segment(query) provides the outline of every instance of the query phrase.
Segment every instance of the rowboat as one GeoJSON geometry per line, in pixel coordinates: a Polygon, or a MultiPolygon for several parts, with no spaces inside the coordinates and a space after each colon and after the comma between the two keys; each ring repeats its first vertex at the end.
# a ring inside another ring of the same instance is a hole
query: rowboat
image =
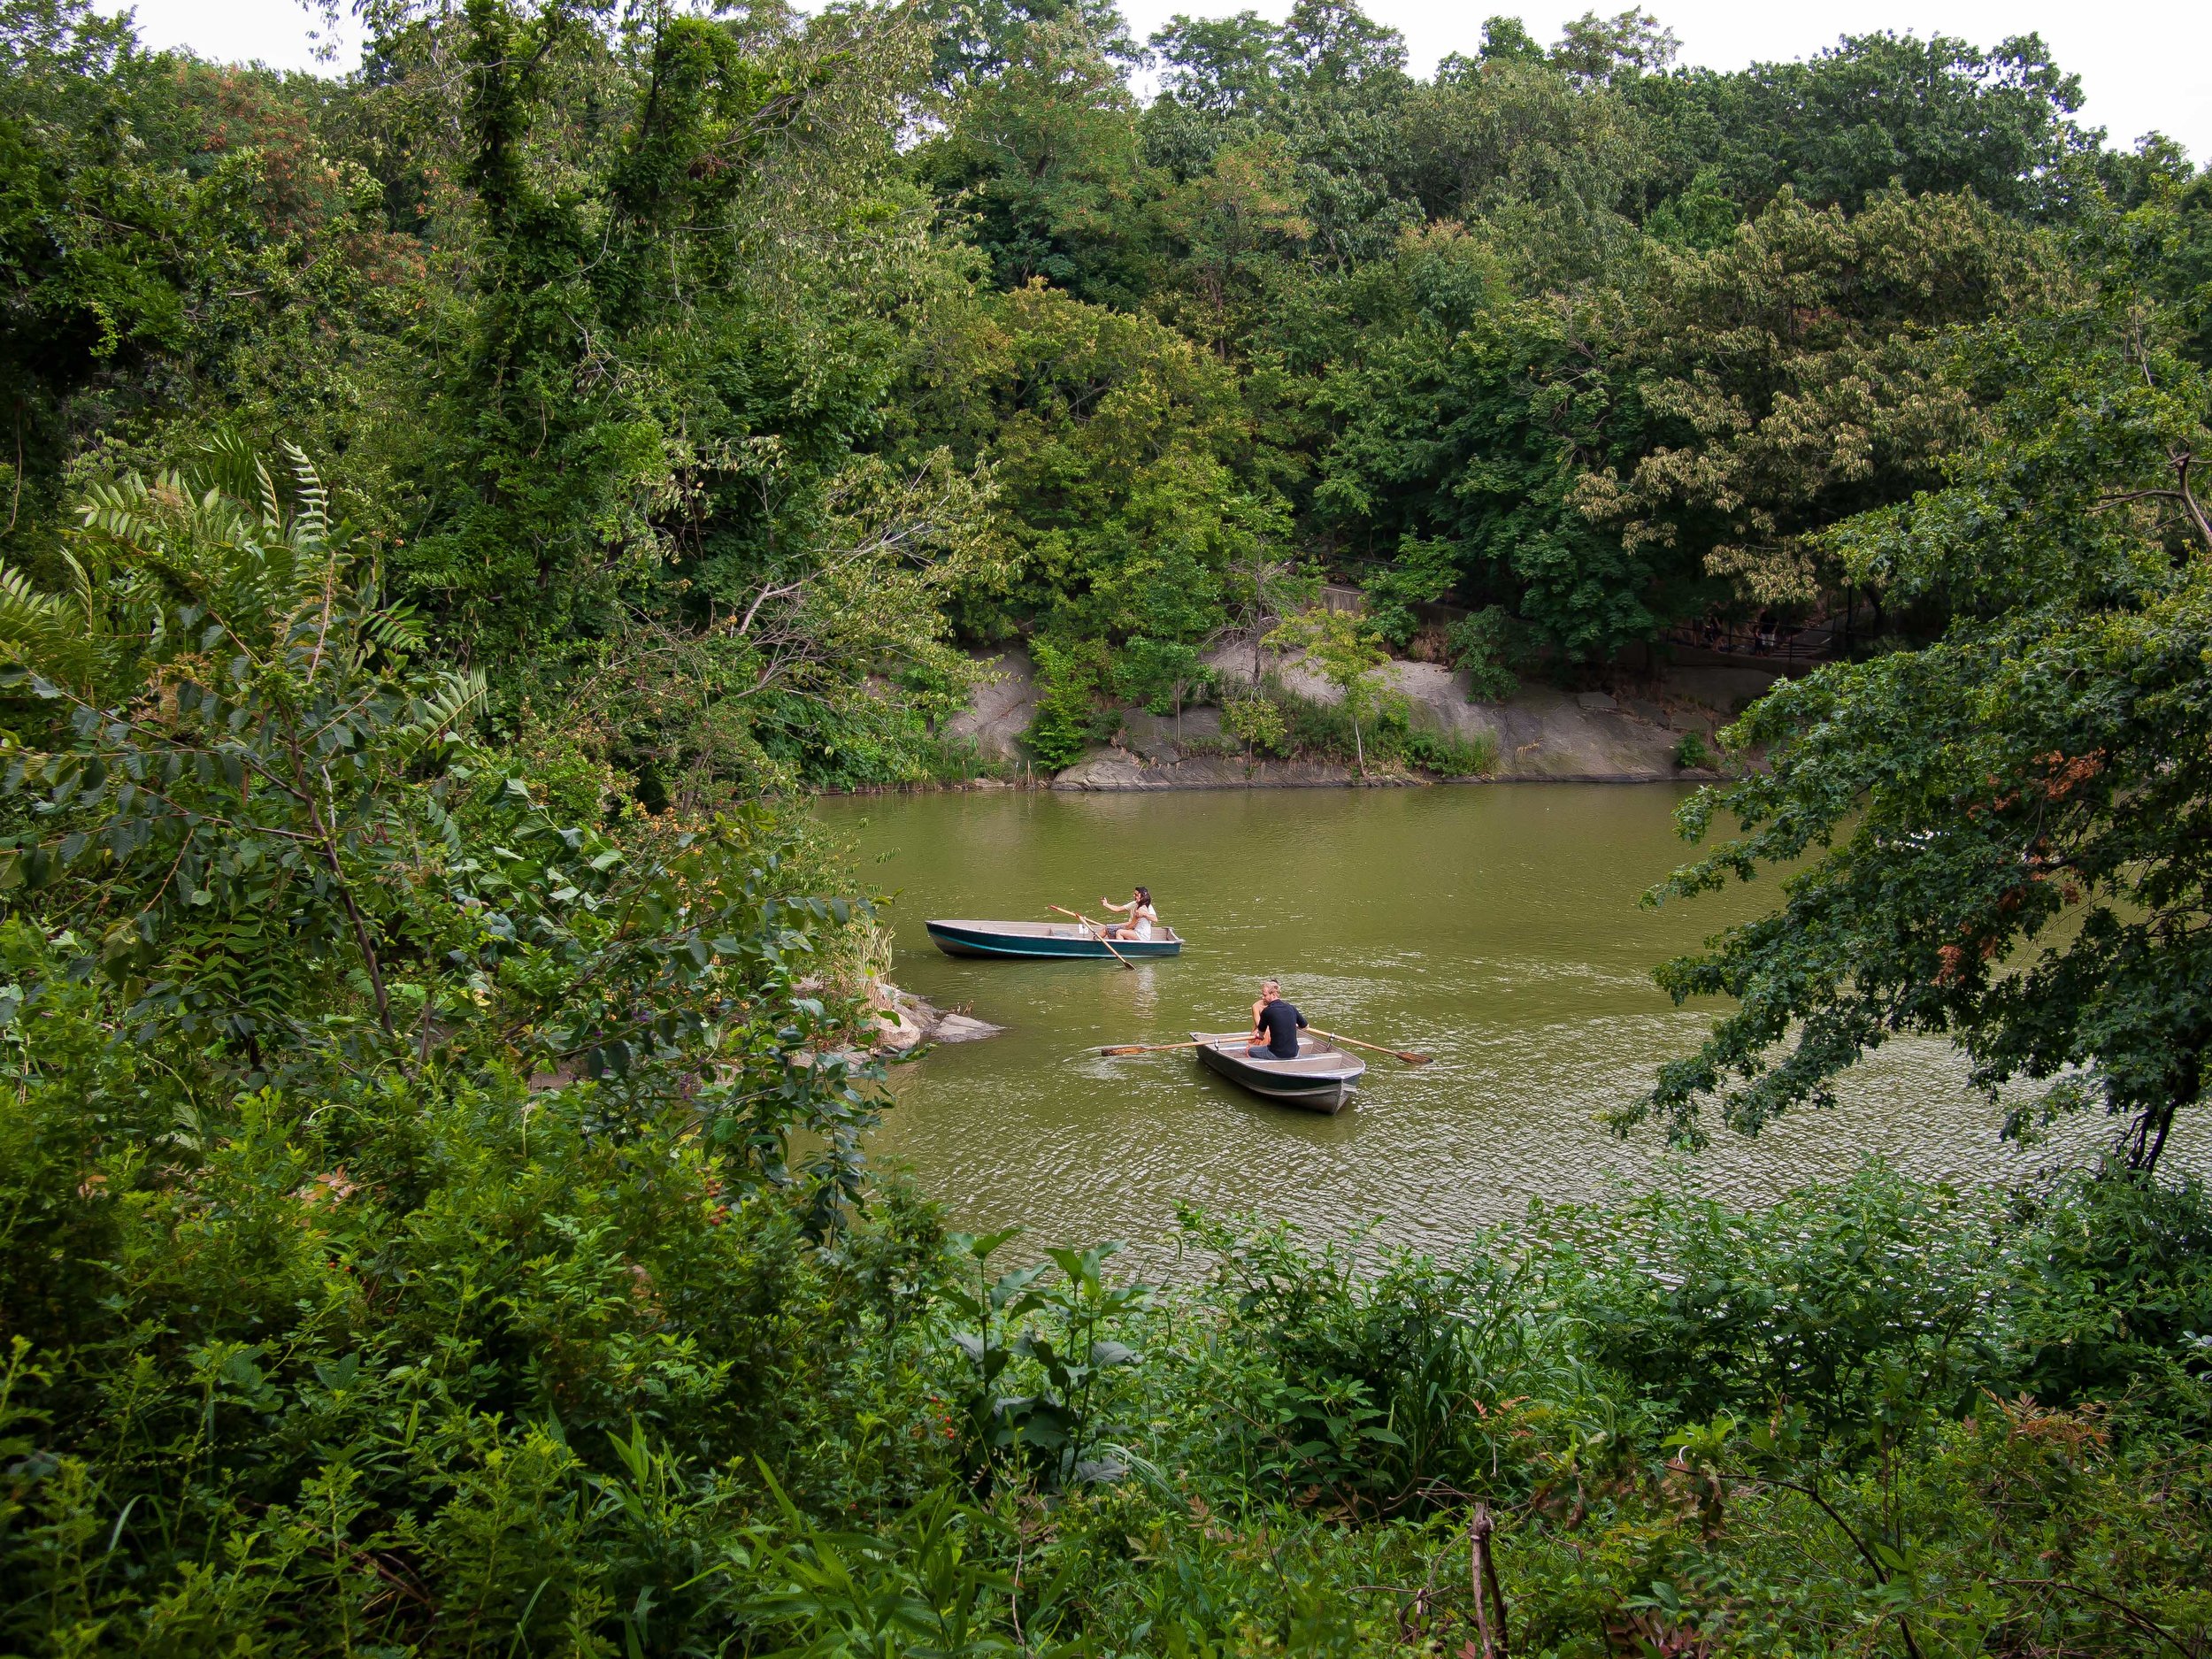
{"type": "Polygon", "coordinates": [[[1117,951],[1126,959],[1179,956],[1184,941],[1169,928],[1156,928],[1151,940],[1115,939],[1110,951],[1094,929],[1074,924],[1010,921],[931,919],[925,922],[928,933],[940,949],[954,956],[1002,958],[1108,958],[1117,951]]]}
{"type": "Polygon", "coordinates": [[[1364,1061],[1302,1032],[1299,1056],[1294,1059],[1253,1058],[1246,1052],[1252,1041],[1248,1033],[1190,1033],[1200,1063],[1256,1094],[1333,1116],[1342,1109],[1366,1068],[1364,1061]]]}

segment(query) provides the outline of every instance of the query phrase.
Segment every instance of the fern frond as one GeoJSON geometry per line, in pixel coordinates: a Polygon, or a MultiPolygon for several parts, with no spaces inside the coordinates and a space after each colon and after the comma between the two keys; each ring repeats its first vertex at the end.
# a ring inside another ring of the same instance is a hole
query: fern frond
{"type": "Polygon", "coordinates": [[[297,445],[286,441],[282,447],[293,470],[295,488],[300,503],[297,523],[300,533],[311,544],[319,546],[327,540],[329,523],[327,490],[308,455],[297,445]]]}
{"type": "Polygon", "coordinates": [[[65,551],[62,556],[71,573],[71,592],[80,611],[87,638],[100,632],[98,608],[92,580],[88,572],[74,556],[65,551]]]}
{"type": "Polygon", "coordinates": [[[262,529],[273,536],[280,532],[283,522],[283,513],[273,476],[265,461],[257,456],[255,465],[258,493],[257,498],[262,512],[262,529]]]}
{"type": "Polygon", "coordinates": [[[418,703],[413,717],[396,733],[403,754],[411,758],[426,746],[462,729],[488,696],[488,684],[480,671],[442,675],[440,688],[418,703]]]}
{"type": "Polygon", "coordinates": [[[76,664],[67,645],[81,637],[72,619],[66,603],[35,588],[23,572],[0,564],[0,654],[35,670],[49,672],[76,664]]]}

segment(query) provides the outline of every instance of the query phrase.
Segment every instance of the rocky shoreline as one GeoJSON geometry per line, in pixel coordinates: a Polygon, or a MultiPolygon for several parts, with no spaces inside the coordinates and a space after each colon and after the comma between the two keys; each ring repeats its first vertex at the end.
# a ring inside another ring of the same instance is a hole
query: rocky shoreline
{"type": "MultiPolygon", "coordinates": [[[[922,787],[980,790],[1033,787],[1076,792],[1141,792],[1191,789],[1403,787],[1436,781],[1629,783],[1709,780],[1717,773],[1677,764],[1677,749],[1689,734],[1710,742],[1736,713],[1770,687],[1780,670],[1763,666],[1696,666],[1617,677],[1609,686],[1578,690],[1530,684],[1502,703],[1472,701],[1463,675],[1440,664],[1400,659],[1380,673],[1424,730],[1489,748],[1495,762],[1479,775],[1442,779],[1400,772],[1362,775],[1348,762],[1253,757],[1224,735],[1218,708],[1198,706],[1174,718],[1127,710],[1116,736],[1059,772],[989,777],[922,787]]],[[[972,743],[985,761],[1010,767],[1023,764],[1023,741],[1036,705],[1033,665],[1016,648],[987,660],[991,677],[944,729],[949,739],[972,743]]],[[[1316,703],[1334,703],[1341,694],[1295,661],[1267,653],[1258,662],[1261,673],[1286,690],[1316,703]]],[[[1255,664],[1248,641],[1216,651],[1209,664],[1225,683],[1251,685],[1255,664]]]]}
{"type": "Polygon", "coordinates": [[[929,1047],[978,1041],[1002,1034],[1005,1028],[976,1018],[965,1013],[941,1010],[920,996],[903,990],[885,979],[872,980],[869,998],[878,1032],[865,1048],[856,1046],[824,1051],[824,1058],[855,1067],[872,1058],[904,1058],[929,1047]]]}

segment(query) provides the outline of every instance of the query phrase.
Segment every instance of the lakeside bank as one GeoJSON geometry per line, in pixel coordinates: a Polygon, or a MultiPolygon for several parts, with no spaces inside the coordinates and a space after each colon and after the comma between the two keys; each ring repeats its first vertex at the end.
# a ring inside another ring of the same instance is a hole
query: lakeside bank
{"type": "MultiPolygon", "coordinates": [[[[1781,663],[1679,665],[1657,661],[1640,671],[1611,670],[1577,687],[1530,683],[1499,703],[1476,701],[1464,673],[1434,663],[1395,658],[1376,674],[1381,690],[1400,701],[1413,730],[1491,758],[1479,772],[1463,774],[1371,766],[1363,772],[1349,760],[1306,755],[1279,757],[1254,753],[1225,731],[1218,704],[1187,707],[1176,716],[1123,708],[1115,732],[1065,768],[1036,769],[1025,741],[1036,717],[1040,691],[1033,663],[1015,646],[982,659],[987,676],[941,735],[975,755],[981,775],[935,787],[979,788],[1031,787],[1092,792],[1412,786],[1435,782],[1694,783],[1718,775],[1708,767],[1683,764],[1684,749],[1711,750],[1719,730],[1790,670],[1781,663]]],[[[1206,659],[1216,683],[1250,695],[1262,687],[1320,708],[1340,708],[1343,693],[1297,658],[1254,649],[1249,640],[1228,641],[1206,659]]]]}

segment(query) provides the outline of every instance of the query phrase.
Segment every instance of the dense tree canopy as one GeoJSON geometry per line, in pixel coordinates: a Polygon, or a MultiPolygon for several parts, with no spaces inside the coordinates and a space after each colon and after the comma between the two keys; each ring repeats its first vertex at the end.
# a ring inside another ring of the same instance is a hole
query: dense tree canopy
{"type": "Polygon", "coordinates": [[[1995,47],[1878,35],[1732,76],[1677,69],[1671,36],[1643,13],[1579,19],[1548,48],[1506,17],[1425,79],[1395,35],[1349,4],[1301,2],[1286,18],[1174,19],[1141,50],[1111,7],[1033,4],[707,18],[492,0],[461,12],[373,7],[365,67],[342,82],[222,70],[142,51],[127,30],[65,0],[9,0],[4,119],[12,554],[42,569],[57,547],[65,479],[169,458],[221,433],[302,442],[340,490],[358,489],[391,580],[446,647],[484,665],[501,719],[529,707],[601,735],[651,803],[729,777],[895,778],[929,770],[928,721],[965,672],[948,645],[1033,633],[1144,652],[1198,643],[1230,619],[1218,574],[1237,558],[1274,557],[1371,586],[1487,607],[1567,660],[1594,660],[1715,608],[1831,604],[1839,569],[1815,556],[1824,527],[1931,484],[1992,393],[1944,370],[1945,335],[2062,288],[2062,228],[2108,189],[2139,199],[2188,183],[2170,148],[2118,156],[2072,122],[2079,89],[2032,36],[1995,47]],[[913,584],[889,631],[832,624],[833,591],[858,570],[913,584]]]}
{"type": "MultiPolygon", "coordinates": [[[[1694,1136],[1699,1097],[1725,1091],[1730,1120],[1749,1129],[1795,1102],[1824,1098],[1831,1078],[1895,1032],[1955,1034],[1993,1092],[2020,1079],[2047,1087],[2014,1104],[2015,1132],[2092,1099],[2122,1118],[2131,1162],[2154,1165],[2177,1114],[2202,1100],[2212,1036],[2206,720],[2212,712],[2212,525],[2197,461],[2212,445],[2212,377],[2180,325],[2139,283],[2133,249],[2157,245],[2173,204],[2162,201],[2082,232],[2082,265],[2101,279],[2095,300],[1979,329],[1960,343],[1959,383],[2003,388],[1976,447],[1951,465],[1944,485],[1836,526],[1826,539],[1854,576],[1950,616],[1939,641],[1825,670],[1761,700],[1738,735],[1770,747],[1771,767],[1724,794],[1740,833],[1671,884],[1681,894],[1813,854],[1776,914],[1725,934],[1710,954],[1671,964],[1663,978],[1678,995],[1723,989],[1741,1000],[1697,1057],[1670,1066],[1655,1098],[1679,1133],[1694,1136]]],[[[1700,801],[1691,819],[1701,830],[1718,802],[1700,801]]]]}

